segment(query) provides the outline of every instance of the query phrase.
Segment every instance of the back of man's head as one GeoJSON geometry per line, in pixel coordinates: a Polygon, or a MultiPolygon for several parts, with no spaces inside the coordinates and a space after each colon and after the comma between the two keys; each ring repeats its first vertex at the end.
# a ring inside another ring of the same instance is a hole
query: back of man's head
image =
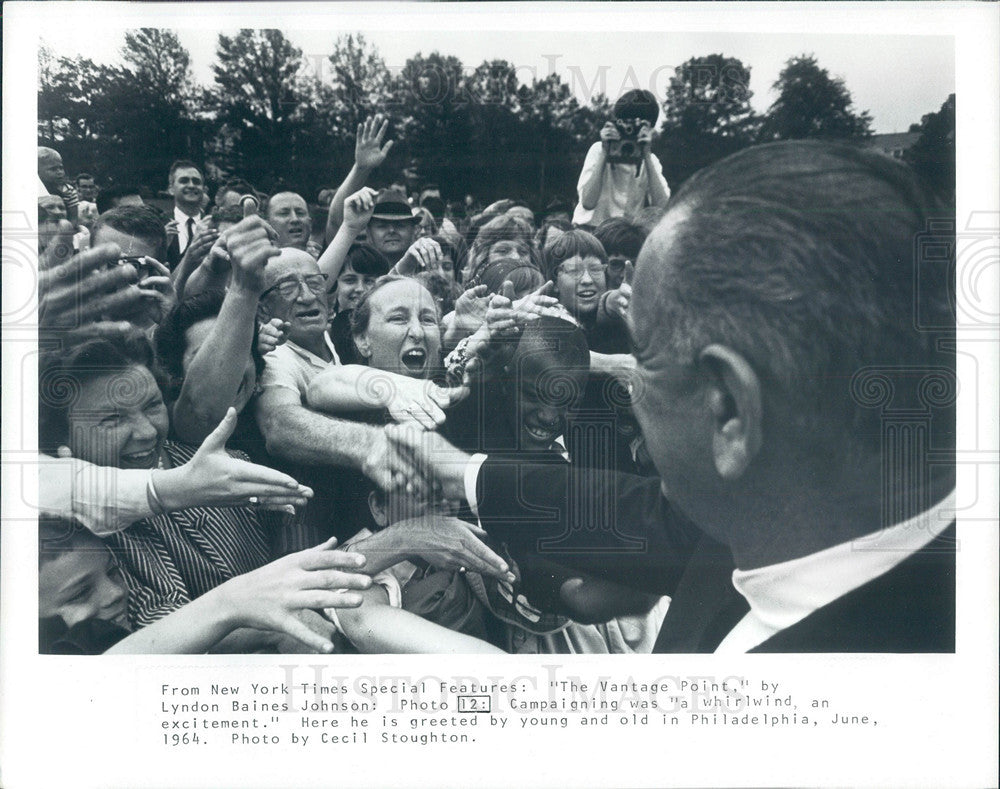
{"type": "Polygon", "coordinates": [[[96,203],[98,213],[103,213],[121,204],[126,203],[136,205],[143,205],[139,187],[135,185],[117,185],[102,190],[97,194],[96,203]]]}
{"type": "Polygon", "coordinates": [[[708,344],[723,344],[745,357],[761,380],[768,435],[784,434],[790,445],[836,454],[838,448],[870,455],[879,449],[884,406],[925,411],[942,407],[942,446],[953,440],[954,350],[949,350],[955,323],[953,299],[954,223],[920,188],[909,167],[849,145],[798,141],[751,147],[693,175],[672,199],[669,212],[647,241],[636,272],[633,301],[634,335],[639,350],[657,348],[681,362],[692,362],[708,344]],[[937,257],[922,253],[922,239],[936,242],[937,257]]]}
{"type": "Polygon", "coordinates": [[[601,243],[609,257],[623,256],[635,261],[648,233],[646,229],[636,223],[622,217],[614,217],[606,220],[596,227],[593,234],[601,243]]]}
{"type": "Polygon", "coordinates": [[[108,227],[130,236],[146,241],[158,251],[156,258],[162,262],[166,248],[166,234],[162,218],[148,206],[122,205],[102,213],[95,223],[91,234],[95,244],[100,243],[99,235],[102,227],[108,227]]]}

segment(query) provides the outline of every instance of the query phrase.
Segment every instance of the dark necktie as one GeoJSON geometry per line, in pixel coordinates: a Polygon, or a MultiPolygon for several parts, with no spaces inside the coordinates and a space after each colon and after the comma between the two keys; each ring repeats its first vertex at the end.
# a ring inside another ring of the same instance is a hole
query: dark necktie
{"type": "Polygon", "coordinates": [[[184,247],[185,248],[181,250],[182,254],[190,244],[193,239],[194,222],[193,218],[189,216],[186,222],[187,234],[187,240],[184,247]]]}

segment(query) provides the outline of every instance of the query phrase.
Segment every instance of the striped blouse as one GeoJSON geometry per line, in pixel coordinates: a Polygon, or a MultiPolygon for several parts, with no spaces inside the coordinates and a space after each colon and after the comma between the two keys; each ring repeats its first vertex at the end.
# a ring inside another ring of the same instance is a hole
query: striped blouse
{"type": "MultiPolygon", "coordinates": [[[[269,559],[268,540],[257,511],[249,507],[196,507],[138,521],[124,530],[106,538],[121,566],[129,594],[129,620],[133,629],[148,625],[231,578],[263,566],[269,559]]],[[[189,462],[198,448],[167,440],[163,448],[174,467],[189,462]]]]}

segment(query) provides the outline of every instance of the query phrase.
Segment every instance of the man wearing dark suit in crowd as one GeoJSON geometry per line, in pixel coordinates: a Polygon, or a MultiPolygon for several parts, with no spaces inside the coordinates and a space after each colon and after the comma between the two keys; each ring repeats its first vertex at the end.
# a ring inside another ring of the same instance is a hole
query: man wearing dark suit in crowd
{"type": "Polygon", "coordinates": [[[954,397],[953,225],[922,191],[905,165],[855,148],[825,143],[787,142],[744,150],[700,172],[686,182],[643,248],[636,269],[629,315],[636,365],[633,394],[635,412],[660,479],[645,482],[621,475],[576,472],[554,463],[543,466],[495,456],[466,458],[430,438],[395,427],[387,429],[398,451],[433,462],[445,496],[467,498],[486,529],[572,567],[674,598],[657,641],[656,651],[949,652],[955,646],[954,397]],[[932,239],[946,255],[922,256],[922,238],[946,228],[932,239]]]}
{"type": "Polygon", "coordinates": [[[186,160],[177,160],[171,166],[168,178],[168,192],[174,197],[174,209],[172,218],[166,225],[168,237],[167,262],[171,270],[176,267],[191,241],[198,232],[198,223],[203,217],[202,209],[205,196],[205,188],[204,179],[200,170],[194,163],[186,160]]]}

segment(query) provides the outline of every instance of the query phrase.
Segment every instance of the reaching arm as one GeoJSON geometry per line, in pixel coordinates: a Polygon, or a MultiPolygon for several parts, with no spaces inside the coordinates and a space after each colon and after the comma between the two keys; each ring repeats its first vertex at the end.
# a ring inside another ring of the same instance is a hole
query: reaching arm
{"type": "Polygon", "coordinates": [[[511,582],[515,579],[505,561],[482,540],[487,536],[485,531],[455,517],[436,513],[427,514],[400,521],[360,539],[353,541],[348,550],[361,552],[366,558],[365,573],[376,574],[405,560],[420,559],[439,569],[457,570],[461,568],[511,582]]]}
{"type": "Polygon", "coordinates": [[[550,561],[602,579],[657,595],[672,594],[702,532],[662,497],[659,479],[612,472],[605,468],[576,467],[556,457],[526,461],[523,455],[491,455],[484,460],[470,457],[433,432],[419,433],[408,427],[390,425],[385,429],[391,445],[415,466],[432,475],[443,499],[466,499],[490,535],[507,543],[512,552],[542,555],[550,561]],[[567,507],[571,501],[582,502],[581,506],[567,507]]]}
{"type": "Polygon", "coordinates": [[[345,634],[362,653],[505,654],[501,650],[482,640],[440,626],[402,609],[389,606],[386,591],[379,587],[374,587],[363,594],[365,598],[364,603],[357,609],[339,611],[338,618],[345,634]]]}
{"type": "Polygon", "coordinates": [[[155,653],[160,654],[197,653],[222,646],[221,642],[230,641],[229,647],[273,641],[273,633],[288,634],[310,648],[322,652],[332,652],[333,646],[329,640],[308,627],[295,613],[303,610],[359,606],[363,597],[353,590],[365,590],[371,586],[370,576],[356,572],[364,565],[364,557],[359,554],[332,550],[336,540],[332,539],[322,545],[284,557],[249,573],[233,578],[124,639],[107,652],[112,653],[155,653]]]}
{"type": "Polygon", "coordinates": [[[267,451],[276,457],[300,463],[340,466],[360,469],[377,430],[369,425],[335,419],[311,410],[302,405],[299,397],[291,390],[280,387],[268,387],[259,397],[256,412],[258,423],[266,443],[267,451]]]}
{"type": "Polygon", "coordinates": [[[180,438],[188,443],[198,443],[213,430],[236,400],[246,370],[256,326],[257,307],[264,281],[263,272],[268,260],[281,253],[271,242],[271,230],[258,216],[250,216],[226,233],[226,244],[232,271],[232,281],[210,334],[191,362],[173,412],[174,426],[180,438]]]}
{"type": "Polygon", "coordinates": [[[414,420],[427,429],[434,429],[445,422],[444,409],[464,398],[468,390],[439,387],[435,383],[361,365],[345,365],[330,368],[320,373],[310,382],[307,392],[307,402],[311,408],[333,414],[362,410],[388,410],[391,417],[397,421],[414,420]]]}
{"type": "Polygon", "coordinates": [[[343,204],[343,220],[329,245],[320,256],[317,262],[321,271],[327,275],[330,283],[334,283],[341,272],[348,251],[357,237],[367,226],[374,209],[375,191],[367,186],[350,195],[343,204]]]}
{"type": "Polygon", "coordinates": [[[226,293],[219,315],[203,345],[199,348],[186,373],[180,394],[173,408],[173,425],[178,438],[187,443],[199,443],[212,431],[235,401],[244,377],[256,326],[256,314],[259,295],[232,286],[226,293]]]}
{"type": "Polygon", "coordinates": [[[304,464],[336,466],[360,470],[383,490],[405,488],[413,495],[425,495],[426,491],[421,475],[403,456],[390,452],[384,430],[369,425],[332,418],[304,407],[298,394],[286,387],[267,387],[258,399],[256,416],[269,453],[278,458],[304,464]]]}

